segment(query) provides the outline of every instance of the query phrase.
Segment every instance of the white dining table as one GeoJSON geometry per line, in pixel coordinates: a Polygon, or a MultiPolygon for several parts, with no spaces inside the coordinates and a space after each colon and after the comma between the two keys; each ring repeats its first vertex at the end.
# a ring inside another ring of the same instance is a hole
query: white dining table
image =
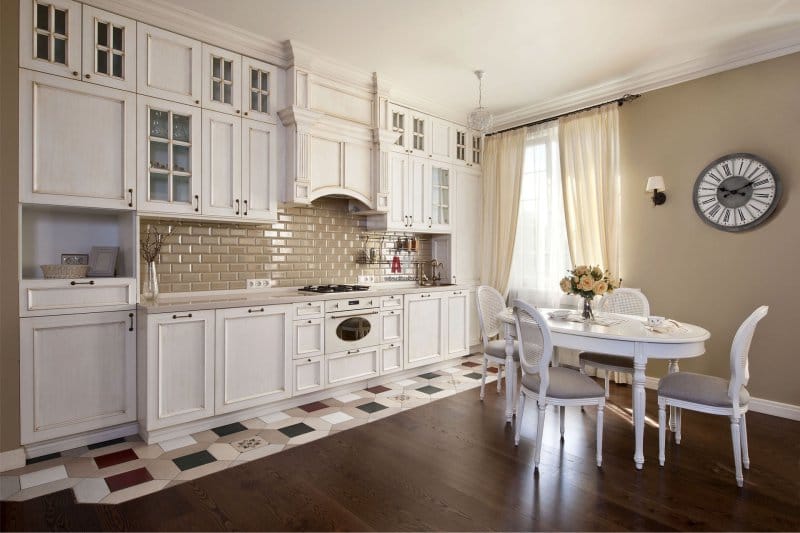
{"type": "MultiPolygon", "coordinates": [[[[668,372],[678,372],[678,360],[702,355],[705,351],[705,341],[710,338],[710,333],[701,327],[685,323],[672,322],[673,327],[653,329],[647,326],[645,318],[631,315],[619,315],[604,313],[595,313],[598,322],[551,318],[548,313],[554,309],[539,309],[547,320],[554,346],[582,351],[588,351],[632,357],[634,367],[632,396],[635,442],[634,460],[637,470],[644,467],[643,443],[645,412],[645,370],[648,359],[669,360],[668,372]],[[599,323],[604,321],[613,323],[606,325],[599,323]]],[[[516,335],[516,329],[512,308],[506,308],[497,315],[505,327],[507,369],[515,368],[513,358],[513,342],[516,335]]],[[[511,422],[514,412],[514,396],[516,388],[516,372],[507,372],[506,395],[506,419],[511,422]]],[[[674,432],[674,422],[670,421],[671,428],[674,432]]]]}

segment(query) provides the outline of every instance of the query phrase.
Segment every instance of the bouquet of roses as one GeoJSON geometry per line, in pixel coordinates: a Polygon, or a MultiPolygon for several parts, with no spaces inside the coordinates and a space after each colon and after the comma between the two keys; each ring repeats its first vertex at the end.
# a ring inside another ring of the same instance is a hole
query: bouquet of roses
{"type": "Polygon", "coordinates": [[[610,273],[598,266],[580,265],[568,271],[568,276],[564,277],[560,282],[560,287],[565,294],[575,294],[585,298],[592,298],[595,296],[601,296],[619,287],[620,282],[618,279],[612,278],[610,273]]]}

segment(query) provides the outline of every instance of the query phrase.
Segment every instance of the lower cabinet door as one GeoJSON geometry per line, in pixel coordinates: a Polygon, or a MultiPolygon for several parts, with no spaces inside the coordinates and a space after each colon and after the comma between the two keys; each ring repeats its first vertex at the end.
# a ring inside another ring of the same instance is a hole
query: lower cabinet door
{"type": "Polygon", "coordinates": [[[26,444],[61,437],[136,420],[136,377],[135,373],[136,353],[136,335],[133,311],[108,312],[27,318],[20,319],[21,443],[26,444]]]}
{"type": "Polygon", "coordinates": [[[381,346],[381,374],[389,373],[403,369],[403,355],[402,344],[396,343],[381,346]]]}
{"type": "Polygon", "coordinates": [[[402,341],[403,335],[403,312],[401,308],[400,310],[387,310],[381,312],[381,343],[398,343],[402,341]]]}
{"type": "Polygon", "coordinates": [[[291,396],[291,360],[292,340],[291,324],[292,305],[268,305],[255,307],[216,310],[216,393],[215,412],[219,414],[264,404],[291,396]]]}
{"type": "Polygon", "coordinates": [[[208,417],[214,415],[214,310],[177,313],[163,313],[147,315],[146,393],[147,405],[146,429],[151,430],[208,417]]]}
{"type": "Polygon", "coordinates": [[[299,395],[314,391],[323,389],[325,385],[325,368],[323,355],[309,358],[297,359],[293,361],[294,372],[293,387],[293,395],[299,395]]]}
{"type": "Polygon", "coordinates": [[[292,341],[293,345],[292,354],[293,358],[304,358],[322,355],[324,351],[324,318],[311,318],[304,320],[297,320],[293,322],[293,332],[292,341]]]}
{"type": "Polygon", "coordinates": [[[445,293],[441,292],[407,294],[404,308],[407,335],[405,369],[411,368],[428,364],[443,360],[446,352],[447,336],[448,332],[447,321],[447,310],[445,293]]]}
{"type": "Polygon", "coordinates": [[[371,377],[378,376],[380,372],[379,363],[379,347],[373,347],[371,348],[357,349],[331,354],[325,356],[327,380],[328,385],[337,385],[367,379],[371,377]]]}
{"type": "Polygon", "coordinates": [[[463,356],[469,354],[469,319],[468,306],[469,302],[468,291],[463,290],[449,292],[447,297],[448,337],[446,358],[453,358],[463,356]]]}

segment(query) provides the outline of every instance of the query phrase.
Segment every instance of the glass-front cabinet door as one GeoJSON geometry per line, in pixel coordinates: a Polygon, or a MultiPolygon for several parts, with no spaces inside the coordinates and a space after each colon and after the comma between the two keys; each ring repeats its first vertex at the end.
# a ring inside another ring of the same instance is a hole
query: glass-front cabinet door
{"type": "Polygon", "coordinates": [[[467,164],[467,133],[466,129],[462,129],[456,128],[455,133],[455,145],[454,156],[455,162],[462,164],[467,164]]]}
{"type": "Polygon", "coordinates": [[[203,44],[203,108],[230,114],[241,115],[241,90],[239,86],[241,79],[241,56],[227,50],[203,44]]]}
{"type": "Polygon", "coordinates": [[[243,114],[246,118],[277,124],[278,95],[277,90],[279,85],[277,68],[267,63],[246,57],[242,57],[241,80],[243,109],[243,114]]]}
{"type": "Polygon", "coordinates": [[[450,196],[451,172],[449,167],[433,164],[431,168],[429,187],[429,199],[430,197],[429,212],[427,218],[427,227],[430,229],[449,230],[450,226],[450,196]]]}
{"type": "Polygon", "coordinates": [[[72,78],[79,78],[81,74],[81,4],[70,0],[25,0],[20,3],[20,66],[31,69],[72,78]]]}
{"type": "Polygon", "coordinates": [[[409,144],[409,128],[408,123],[410,119],[408,110],[399,106],[391,104],[389,111],[390,129],[398,136],[392,146],[393,151],[404,153],[410,153],[409,144]]]}
{"type": "Polygon", "coordinates": [[[136,30],[134,21],[87,5],[83,9],[83,26],[82,30],[83,46],[83,79],[93,83],[130,91],[136,91],[136,30]]]}
{"type": "Polygon", "coordinates": [[[428,116],[414,112],[411,112],[409,116],[410,120],[410,149],[412,154],[429,157],[429,152],[428,145],[430,122],[428,116]]]}
{"type": "Polygon", "coordinates": [[[145,137],[139,144],[140,166],[139,182],[140,200],[140,210],[164,213],[182,213],[199,214],[201,202],[200,193],[200,161],[201,117],[199,108],[147,97],[139,97],[139,133],[145,137]]]}
{"type": "Polygon", "coordinates": [[[483,148],[483,138],[478,134],[473,132],[471,139],[471,145],[470,158],[468,162],[468,166],[478,167],[482,164],[483,148]]]}

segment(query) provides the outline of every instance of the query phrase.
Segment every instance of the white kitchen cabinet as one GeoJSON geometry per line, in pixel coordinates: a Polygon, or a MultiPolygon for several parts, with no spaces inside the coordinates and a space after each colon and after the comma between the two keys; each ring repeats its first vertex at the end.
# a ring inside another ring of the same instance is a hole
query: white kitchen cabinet
{"type": "Polygon", "coordinates": [[[450,165],[435,162],[430,165],[430,171],[425,175],[425,190],[423,197],[425,212],[425,219],[427,223],[427,230],[435,232],[450,232],[450,221],[451,185],[452,181],[450,165]]]}
{"type": "Polygon", "coordinates": [[[81,4],[70,0],[25,0],[20,2],[20,27],[19,66],[61,76],[78,79],[81,75],[81,4]]]}
{"type": "Polygon", "coordinates": [[[325,355],[326,384],[333,386],[367,379],[380,375],[379,347],[356,349],[325,355]]]}
{"type": "Polygon", "coordinates": [[[222,309],[216,310],[215,391],[215,414],[227,413],[249,407],[259,406],[291,396],[292,373],[291,352],[292,348],[291,305],[265,305],[267,306],[222,309]]]}
{"type": "Polygon", "coordinates": [[[118,311],[29,318],[20,319],[21,443],[25,444],[57,438],[136,420],[136,337],[133,311],[118,311]]]}
{"type": "Polygon", "coordinates": [[[446,358],[451,358],[460,357],[468,354],[470,345],[469,330],[469,299],[467,290],[455,290],[447,293],[447,347],[446,358]]]}
{"type": "Polygon", "coordinates": [[[201,206],[201,113],[199,108],[150,97],[138,96],[138,129],[139,141],[137,145],[138,161],[139,211],[164,214],[199,214],[201,206]]]}
{"type": "Polygon", "coordinates": [[[396,152],[409,154],[427,158],[431,157],[430,146],[430,123],[431,117],[423,113],[394,104],[389,104],[390,122],[391,130],[399,135],[392,148],[396,152]]]}
{"type": "Polygon", "coordinates": [[[406,295],[404,308],[406,328],[406,347],[405,368],[411,368],[440,361],[444,359],[447,350],[446,346],[447,336],[447,315],[446,292],[430,292],[406,295]]]}
{"type": "Polygon", "coordinates": [[[409,155],[410,117],[410,110],[395,104],[389,103],[389,118],[391,131],[395,133],[397,137],[392,146],[392,151],[409,155]]]}
{"type": "MultiPolygon", "coordinates": [[[[412,230],[425,231],[428,225],[425,216],[425,194],[426,176],[429,172],[431,162],[426,159],[401,154],[391,153],[389,157],[390,201],[389,211],[385,216],[386,229],[390,230],[407,231],[412,230]]],[[[384,219],[383,215],[378,215],[379,222],[384,219]]]]}
{"type": "Polygon", "coordinates": [[[292,354],[293,358],[298,359],[318,356],[324,353],[324,318],[310,318],[303,320],[295,320],[293,323],[293,345],[292,354]]]}
{"type": "Polygon", "coordinates": [[[471,348],[482,344],[482,337],[479,320],[477,306],[477,292],[475,288],[468,289],[468,307],[469,321],[468,346],[471,348]]]}
{"type": "Polygon", "coordinates": [[[295,320],[311,318],[318,318],[323,316],[325,312],[325,301],[315,301],[309,302],[295,303],[293,307],[293,319],[295,320]]]}
{"type": "Polygon", "coordinates": [[[403,327],[403,313],[401,308],[397,310],[386,310],[380,312],[381,328],[381,344],[394,343],[398,343],[402,342],[404,334],[403,327]]]}
{"type": "Polygon", "coordinates": [[[380,371],[381,375],[387,374],[393,372],[403,369],[403,347],[402,343],[391,343],[380,347],[380,371]]]}
{"type": "Polygon", "coordinates": [[[83,5],[82,23],[82,65],[83,79],[88,82],[132,92],[136,92],[136,21],[87,5],[83,5]]]}
{"type": "Polygon", "coordinates": [[[278,92],[277,67],[261,61],[243,56],[242,61],[241,75],[242,103],[244,117],[268,123],[277,124],[278,92]]]}
{"type": "Polygon", "coordinates": [[[471,167],[479,171],[481,165],[483,153],[483,140],[479,134],[474,132],[463,126],[455,126],[452,131],[452,144],[453,162],[462,166],[471,167]]]}
{"type": "Polygon", "coordinates": [[[215,314],[212,310],[172,313],[162,313],[147,315],[145,364],[139,376],[139,393],[146,401],[146,413],[140,413],[140,423],[148,431],[208,417],[214,414],[214,388],[215,314]]]}
{"type": "Polygon", "coordinates": [[[202,105],[204,109],[241,116],[242,89],[241,84],[243,80],[241,72],[242,62],[242,56],[230,51],[202,43],[202,84],[202,105]]]}
{"type": "Polygon", "coordinates": [[[403,297],[400,295],[391,295],[387,296],[382,296],[380,306],[381,310],[402,309],[403,307],[403,297]]]}
{"type": "Polygon", "coordinates": [[[137,93],[189,105],[199,106],[201,102],[202,53],[201,42],[139,22],[137,26],[137,93]]]}
{"type": "Polygon", "coordinates": [[[293,361],[293,395],[298,395],[324,389],[326,383],[324,356],[320,356],[297,359],[293,361]]]}
{"type": "Polygon", "coordinates": [[[132,307],[136,305],[136,278],[110,277],[109,278],[55,279],[23,279],[20,283],[20,316],[32,316],[109,311],[132,307]]]}
{"type": "Polygon", "coordinates": [[[463,284],[479,284],[481,276],[482,232],[482,182],[480,173],[473,168],[454,167],[455,204],[453,213],[451,257],[451,282],[463,284]]]}
{"type": "Polygon", "coordinates": [[[241,132],[241,119],[228,114],[202,109],[202,215],[240,218],[242,213],[241,132]]]}
{"type": "Polygon", "coordinates": [[[454,147],[453,140],[455,137],[455,133],[456,126],[452,123],[443,119],[435,117],[429,117],[430,131],[430,156],[437,161],[445,163],[451,163],[454,156],[454,147]]]}
{"type": "Polygon", "coordinates": [[[278,132],[276,124],[260,122],[255,120],[245,119],[242,122],[241,166],[242,216],[244,220],[256,222],[267,222],[277,220],[278,193],[277,191],[278,175],[277,156],[278,132]]]}
{"type": "Polygon", "coordinates": [[[136,111],[135,94],[32,71],[20,70],[20,201],[26,203],[122,209],[134,209],[136,111]]]}

